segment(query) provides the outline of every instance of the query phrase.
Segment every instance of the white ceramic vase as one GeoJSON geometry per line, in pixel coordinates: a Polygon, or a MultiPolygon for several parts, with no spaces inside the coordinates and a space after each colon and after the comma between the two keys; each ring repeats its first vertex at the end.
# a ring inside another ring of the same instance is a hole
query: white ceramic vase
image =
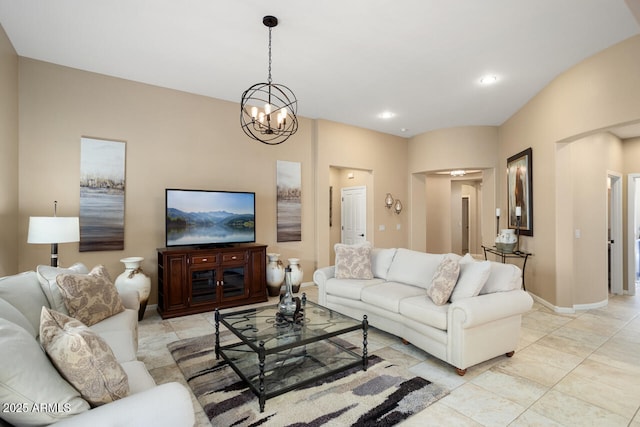
{"type": "Polygon", "coordinates": [[[288,258],[289,266],[291,270],[291,281],[293,292],[296,293],[298,292],[303,279],[303,272],[302,268],[299,263],[300,260],[297,258],[288,258]]]}
{"type": "Polygon", "coordinates": [[[282,284],[285,278],[285,269],[283,263],[279,258],[281,254],[275,253],[267,253],[267,258],[268,260],[266,268],[266,279],[269,296],[278,296],[280,293],[282,284]]]}
{"type": "Polygon", "coordinates": [[[138,317],[139,322],[143,319],[151,289],[151,281],[149,277],[145,275],[140,266],[141,262],[145,259],[142,257],[128,257],[120,260],[125,266],[125,271],[118,276],[115,281],[115,285],[118,290],[135,290],[138,292],[140,303],[138,317]]]}
{"type": "Polygon", "coordinates": [[[500,233],[496,239],[496,247],[500,250],[506,253],[514,252],[513,251],[517,242],[517,237],[514,229],[502,229],[500,233]]]}

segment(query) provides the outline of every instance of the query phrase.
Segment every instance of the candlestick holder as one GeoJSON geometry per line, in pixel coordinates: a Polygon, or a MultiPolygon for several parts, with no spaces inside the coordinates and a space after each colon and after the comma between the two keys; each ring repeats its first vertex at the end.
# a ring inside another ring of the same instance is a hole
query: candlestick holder
{"type": "Polygon", "coordinates": [[[521,252],[519,250],[520,236],[520,224],[521,216],[517,215],[516,216],[516,232],[517,236],[516,245],[516,249],[515,253],[517,254],[521,252]]]}

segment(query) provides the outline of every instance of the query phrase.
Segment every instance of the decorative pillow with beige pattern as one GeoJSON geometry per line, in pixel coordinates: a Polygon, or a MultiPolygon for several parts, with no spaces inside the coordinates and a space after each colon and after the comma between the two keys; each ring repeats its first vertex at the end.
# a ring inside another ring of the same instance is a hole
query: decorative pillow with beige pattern
{"type": "Polygon", "coordinates": [[[88,274],[60,274],[56,277],[56,281],[62,295],[66,307],[70,316],[89,326],[93,325],[124,310],[125,309],[117,290],[104,266],[99,264],[88,274]]]}
{"type": "Polygon", "coordinates": [[[373,279],[371,263],[371,255],[372,247],[370,243],[353,245],[339,244],[334,245],[335,255],[335,277],[338,279],[373,279]]]}
{"type": "Polygon", "coordinates": [[[80,394],[93,407],[99,406],[127,396],[129,392],[128,376],[116,359],[111,349],[103,339],[79,321],[44,307],[41,313],[40,336],[41,344],[58,371],[80,394]]]}
{"type": "Polygon", "coordinates": [[[460,266],[457,258],[448,253],[440,263],[433,277],[430,285],[427,290],[427,294],[436,305],[443,305],[447,303],[456,284],[460,271],[460,266]]]}

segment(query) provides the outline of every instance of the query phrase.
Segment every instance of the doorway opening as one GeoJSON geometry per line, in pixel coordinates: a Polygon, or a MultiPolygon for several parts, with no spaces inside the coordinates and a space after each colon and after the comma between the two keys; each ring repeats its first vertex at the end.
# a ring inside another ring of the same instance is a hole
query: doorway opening
{"type": "Polygon", "coordinates": [[[334,244],[343,242],[343,225],[353,236],[347,236],[346,238],[358,237],[373,242],[373,225],[371,214],[373,210],[372,203],[373,173],[369,170],[335,166],[330,166],[329,171],[329,206],[329,246],[327,250],[331,261],[335,260],[334,244]],[[347,196],[350,203],[358,199],[361,204],[356,207],[350,207],[346,218],[343,217],[343,190],[358,188],[357,192],[349,191],[347,196]],[[363,228],[362,232],[352,231],[352,227],[363,228]],[[356,213],[358,218],[352,218],[356,213]],[[355,236],[359,234],[365,236],[355,236]]]}

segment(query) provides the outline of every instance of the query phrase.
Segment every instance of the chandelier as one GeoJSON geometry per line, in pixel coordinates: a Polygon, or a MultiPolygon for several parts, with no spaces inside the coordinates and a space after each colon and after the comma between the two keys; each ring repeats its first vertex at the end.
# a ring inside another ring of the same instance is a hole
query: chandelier
{"type": "Polygon", "coordinates": [[[278,25],[277,17],[272,16],[265,16],[262,23],[269,28],[268,63],[268,78],[267,83],[258,83],[253,85],[242,94],[241,107],[241,126],[244,132],[251,138],[266,144],[275,145],[282,143],[297,131],[298,123],[296,115],[297,109],[297,101],[292,91],[284,85],[272,83],[271,70],[271,36],[272,28],[278,25]]]}

